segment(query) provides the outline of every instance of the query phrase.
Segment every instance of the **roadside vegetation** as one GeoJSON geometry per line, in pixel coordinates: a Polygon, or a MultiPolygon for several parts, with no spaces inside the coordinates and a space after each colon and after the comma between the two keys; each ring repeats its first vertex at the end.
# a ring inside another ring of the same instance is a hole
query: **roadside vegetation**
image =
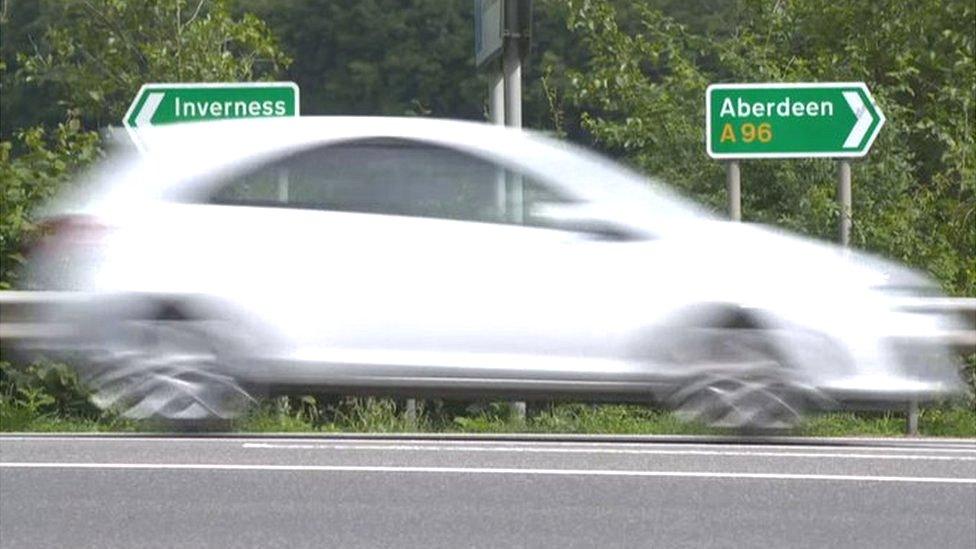
{"type": "MultiPolygon", "coordinates": [[[[206,428],[251,433],[320,433],[343,432],[398,433],[540,433],[567,434],[728,434],[702,425],[684,423],[669,412],[639,405],[604,405],[573,403],[529,403],[525,419],[513,416],[507,403],[418,400],[413,418],[407,413],[405,400],[305,395],[300,397],[281,397],[262,400],[246,417],[206,428]]],[[[166,432],[172,430],[170,424],[130,421],[110,411],[101,411],[88,401],[86,390],[69,367],[57,363],[36,362],[25,368],[0,362],[0,431],[65,432],[166,432]]],[[[906,431],[906,413],[832,413],[812,416],[790,434],[816,436],[903,436],[906,431]]],[[[925,436],[976,437],[976,402],[956,403],[921,410],[919,420],[919,434],[925,436]]]]}
{"type": "MultiPolygon", "coordinates": [[[[672,185],[719,212],[725,203],[722,165],[704,156],[704,88],[711,82],[757,81],[865,81],[889,119],[869,156],[853,164],[853,245],[906,263],[931,274],[950,295],[976,297],[976,9],[971,0],[874,0],[791,0],[786,2],[682,0],[537,0],[532,50],[525,67],[524,125],[598,149],[672,185]]],[[[103,155],[103,128],[119,124],[128,103],[143,82],[293,80],[301,87],[303,114],[376,114],[484,119],[486,79],[472,64],[472,3],[418,1],[405,8],[398,0],[335,1],[324,7],[264,0],[115,0],[0,2],[0,290],[18,288],[24,248],[38,232],[31,212],[65,186],[72,176],[103,155]]],[[[640,406],[532,405],[524,422],[509,416],[507,407],[497,403],[420,402],[416,420],[409,421],[396,400],[306,397],[263,401],[252,415],[228,427],[246,431],[363,431],[635,433],[698,433],[703,427],[678,423],[672,415],[640,406]]],[[[0,361],[0,430],[79,431],[155,429],[94,408],[68,365],[0,361]]],[[[743,218],[832,241],[839,214],[834,195],[835,165],[828,159],[748,162],[743,165],[743,218]]],[[[810,419],[799,432],[817,435],[898,435],[904,432],[904,414],[831,414],[810,419]]],[[[923,410],[919,426],[922,435],[976,436],[976,401],[923,410]]],[[[976,388],[976,357],[970,357],[966,376],[976,388]]]]}

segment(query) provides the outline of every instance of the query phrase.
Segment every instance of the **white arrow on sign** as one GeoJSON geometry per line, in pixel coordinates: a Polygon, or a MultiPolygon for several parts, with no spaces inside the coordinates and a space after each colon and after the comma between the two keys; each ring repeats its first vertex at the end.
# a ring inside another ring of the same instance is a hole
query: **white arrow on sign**
{"type": "MultiPolygon", "coordinates": [[[[165,97],[165,92],[151,92],[147,94],[146,99],[142,104],[131,126],[126,123],[125,128],[133,142],[140,151],[145,152],[145,145],[139,135],[139,129],[150,127],[152,119],[165,97]]],[[[131,111],[135,106],[135,102],[130,107],[130,111],[126,113],[124,120],[128,120],[131,115],[131,111]]]]}
{"type": "Polygon", "coordinates": [[[871,125],[874,119],[864,104],[858,93],[853,91],[846,91],[842,93],[849,106],[852,110],[857,120],[850,133],[843,144],[843,148],[855,148],[859,146],[871,125]]]}
{"type": "Polygon", "coordinates": [[[165,96],[165,92],[153,92],[148,94],[147,98],[143,104],[135,120],[135,127],[144,127],[149,125],[151,120],[165,96]]]}

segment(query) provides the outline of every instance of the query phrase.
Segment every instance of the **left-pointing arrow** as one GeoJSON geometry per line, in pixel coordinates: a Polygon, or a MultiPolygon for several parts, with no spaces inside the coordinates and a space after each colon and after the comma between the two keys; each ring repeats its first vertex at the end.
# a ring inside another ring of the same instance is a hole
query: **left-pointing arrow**
{"type": "MultiPolygon", "coordinates": [[[[123,119],[123,123],[133,142],[139,151],[146,152],[146,146],[143,140],[144,136],[140,136],[140,130],[152,126],[152,120],[166,96],[166,91],[156,91],[154,92],[146,92],[144,101],[139,102],[139,96],[134,101],[123,119]],[[133,112],[136,108],[140,109],[133,116],[133,112]]],[[[139,95],[143,94],[141,89],[139,95]]]]}
{"type": "Polygon", "coordinates": [[[143,105],[135,119],[135,127],[145,127],[150,125],[152,118],[155,114],[165,96],[165,92],[154,92],[149,93],[143,105]]]}

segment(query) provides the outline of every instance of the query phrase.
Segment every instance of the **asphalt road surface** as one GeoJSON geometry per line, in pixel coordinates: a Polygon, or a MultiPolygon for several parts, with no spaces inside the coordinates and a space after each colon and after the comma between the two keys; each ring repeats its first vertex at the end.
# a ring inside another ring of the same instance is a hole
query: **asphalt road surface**
{"type": "Polygon", "coordinates": [[[566,440],[313,437],[309,438],[227,438],[0,436],[0,547],[164,547],[183,546],[342,547],[494,547],[514,546],[645,547],[757,546],[792,547],[976,547],[976,441],[915,440],[902,442],[789,440],[720,442],[701,439],[584,439],[566,440]]]}

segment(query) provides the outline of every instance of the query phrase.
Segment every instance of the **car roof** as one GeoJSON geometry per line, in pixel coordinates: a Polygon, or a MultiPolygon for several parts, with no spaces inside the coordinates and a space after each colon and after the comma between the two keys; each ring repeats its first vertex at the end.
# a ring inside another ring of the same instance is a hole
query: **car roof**
{"type": "Polygon", "coordinates": [[[457,149],[505,164],[516,164],[545,178],[545,164],[563,165],[567,162],[587,162],[618,171],[619,167],[612,167],[598,156],[529,131],[470,121],[408,117],[303,116],[224,121],[166,126],[140,133],[139,138],[144,145],[142,160],[170,170],[175,168],[187,175],[219,170],[231,166],[238,166],[244,161],[284,155],[306,149],[338,142],[382,138],[410,140],[457,149]],[[178,166],[173,166],[173,159],[179,159],[178,166]]]}
{"type": "Polygon", "coordinates": [[[504,127],[470,121],[414,117],[322,116],[289,117],[227,120],[156,127],[139,131],[140,140],[144,141],[147,155],[166,155],[204,147],[211,159],[217,159],[222,153],[231,157],[332,141],[365,138],[379,136],[430,141],[469,141],[473,139],[495,141],[533,139],[528,132],[514,131],[504,127]]]}
{"type": "Polygon", "coordinates": [[[670,214],[704,216],[699,208],[674,195],[643,176],[592,152],[533,132],[477,122],[414,117],[302,116],[183,124],[140,130],[138,137],[144,148],[141,154],[132,153],[113,162],[109,173],[93,174],[100,190],[88,195],[97,198],[111,196],[115,204],[176,194],[200,181],[304,150],[339,142],[383,138],[410,140],[452,148],[519,169],[527,174],[574,188],[576,195],[595,200],[616,202],[635,207],[648,200],[666,208],[670,214]]]}

